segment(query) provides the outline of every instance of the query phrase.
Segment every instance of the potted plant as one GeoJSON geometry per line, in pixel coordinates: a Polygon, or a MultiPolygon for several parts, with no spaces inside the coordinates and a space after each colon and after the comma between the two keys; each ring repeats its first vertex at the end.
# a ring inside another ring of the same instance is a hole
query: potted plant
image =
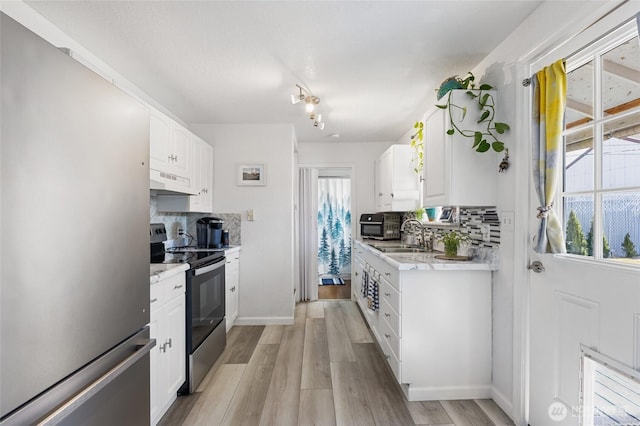
{"type": "Polygon", "coordinates": [[[443,242],[444,246],[445,255],[449,257],[456,257],[461,243],[470,241],[470,238],[466,235],[462,234],[454,230],[450,230],[452,231],[447,231],[440,235],[437,239],[443,242]]]}
{"type": "Polygon", "coordinates": [[[506,123],[494,121],[495,113],[495,99],[490,91],[493,87],[487,84],[482,84],[476,89],[474,82],[475,78],[470,71],[466,78],[462,79],[457,76],[450,77],[443,82],[437,92],[437,101],[448,94],[446,103],[441,105],[435,105],[439,108],[448,110],[450,127],[446,133],[451,136],[456,132],[465,137],[474,138],[473,148],[478,152],[485,152],[492,148],[495,152],[502,152],[505,148],[503,142],[499,140],[497,135],[502,135],[511,128],[506,123]],[[467,113],[467,108],[452,103],[451,91],[457,89],[465,90],[470,99],[475,99],[480,110],[480,114],[477,123],[483,125],[481,130],[470,130],[462,129],[456,122],[453,117],[453,110],[459,111],[461,115],[459,122],[463,121],[467,113]]]}

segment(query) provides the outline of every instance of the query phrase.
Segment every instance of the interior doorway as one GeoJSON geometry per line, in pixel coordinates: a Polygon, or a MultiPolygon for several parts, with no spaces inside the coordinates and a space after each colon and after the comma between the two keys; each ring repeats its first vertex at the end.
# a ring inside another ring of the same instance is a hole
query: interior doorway
{"type": "Polygon", "coordinates": [[[320,168],[318,172],[317,225],[317,248],[318,268],[317,275],[318,299],[351,299],[351,256],[352,234],[351,187],[351,168],[320,168]]]}

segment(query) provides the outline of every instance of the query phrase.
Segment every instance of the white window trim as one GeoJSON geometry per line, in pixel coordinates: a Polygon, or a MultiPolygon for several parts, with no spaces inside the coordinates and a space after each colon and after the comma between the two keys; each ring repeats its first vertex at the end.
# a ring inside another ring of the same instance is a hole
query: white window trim
{"type": "MultiPolygon", "coordinates": [[[[589,128],[593,128],[594,148],[594,185],[592,190],[582,191],[571,191],[565,192],[561,187],[557,192],[554,202],[557,207],[557,214],[564,224],[564,205],[563,201],[565,196],[588,195],[594,195],[594,215],[593,256],[583,256],[572,254],[555,254],[554,258],[565,261],[600,265],[625,270],[640,270],[640,265],[624,263],[620,258],[602,258],[602,221],[603,217],[602,200],[602,195],[608,193],[617,193],[627,191],[640,191],[640,186],[608,188],[602,188],[602,149],[603,145],[602,134],[602,128],[606,123],[640,112],[640,107],[634,108],[626,112],[608,117],[603,117],[602,101],[601,54],[635,37],[639,37],[636,19],[629,20],[572,55],[566,60],[566,72],[569,73],[593,60],[594,78],[593,92],[594,116],[594,121],[575,127],[568,131],[563,131],[563,136],[589,128]]],[[[559,185],[563,184],[564,174],[559,185]]]]}

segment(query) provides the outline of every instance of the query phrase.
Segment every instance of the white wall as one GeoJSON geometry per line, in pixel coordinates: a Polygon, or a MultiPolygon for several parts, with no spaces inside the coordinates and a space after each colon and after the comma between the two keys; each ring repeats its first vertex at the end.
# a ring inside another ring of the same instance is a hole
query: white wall
{"type": "Polygon", "coordinates": [[[294,307],[293,222],[294,176],[294,136],[292,126],[287,124],[257,125],[234,125],[193,124],[190,128],[215,148],[213,197],[214,211],[224,213],[242,213],[241,240],[242,244],[241,257],[238,324],[289,324],[293,322],[294,307]],[[236,163],[266,163],[266,186],[236,186],[236,163]],[[247,221],[246,211],[254,209],[255,221],[247,221]]]}
{"type": "Polygon", "coordinates": [[[360,239],[358,222],[360,214],[375,212],[374,184],[374,160],[387,149],[394,142],[351,143],[347,142],[337,142],[333,143],[298,143],[298,166],[342,165],[354,167],[355,173],[352,180],[355,185],[355,194],[351,194],[354,202],[352,209],[352,222],[355,229],[354,236],[360,239]]]}

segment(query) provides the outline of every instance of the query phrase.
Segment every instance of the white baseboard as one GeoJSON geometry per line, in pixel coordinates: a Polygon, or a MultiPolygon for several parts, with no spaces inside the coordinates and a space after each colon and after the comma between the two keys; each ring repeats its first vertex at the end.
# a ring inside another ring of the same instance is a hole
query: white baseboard
{"type": "Polygon", "coordinates": [[[235,319],[234,325],[290,325],[294,324],[294,317],[239,317],[235,319]]]}
{"type": "Polygon", "coordinates": [[[486,399],[491,398],[491,386],[468,386],[446,387],[424,387],[403,385],[402,388],[408,401],[421,401],[444,400],[486,399]]]}
{"type": "Polygon", "coordinates": [[[491,388],[491,399],[513,420],[513,404],[511,400],[505,397],[505,395],[500,392],[493,386],[491,388]]]}

